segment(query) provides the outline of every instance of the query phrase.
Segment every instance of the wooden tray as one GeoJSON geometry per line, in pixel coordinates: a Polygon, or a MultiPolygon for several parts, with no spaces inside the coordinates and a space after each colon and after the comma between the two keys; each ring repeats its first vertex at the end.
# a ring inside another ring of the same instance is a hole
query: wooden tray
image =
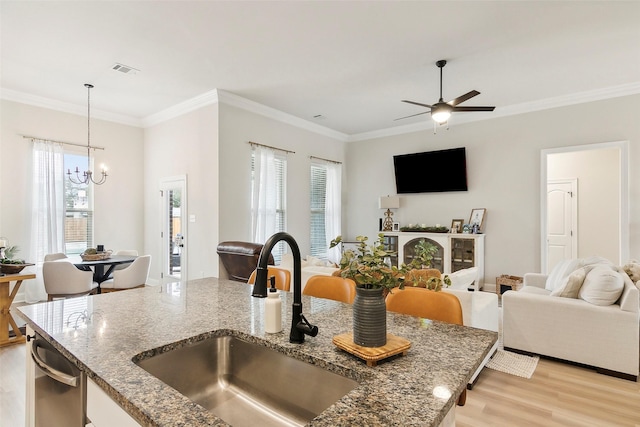
{"type": "Polygon", "coordinates": [[[387,342],[384,346],[378,347],[365,347],[358,345],[353,342],[353,333],[345,333],[333,337],[333,342],[337,347],[366,361],[367,365],[373,367],[380,361],[399,354],[405,356],[408,350],[411,346],[411,342],[403,338],[398,337],[391,334],[387,334],[387,342]]]}

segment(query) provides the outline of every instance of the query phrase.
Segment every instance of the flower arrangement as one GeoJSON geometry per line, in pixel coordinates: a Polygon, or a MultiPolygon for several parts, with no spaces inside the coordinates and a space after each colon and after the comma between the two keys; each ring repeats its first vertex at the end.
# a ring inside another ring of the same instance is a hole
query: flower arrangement
{"type": "MultiPolygon", "coordinates": [[[[392,253],[386,251],[382,242],[384,235],[379,233],[379,238],[373,245],[367,246],[367,236],[357,236],[356,239],[359,243],[357,251],[349,250],[344,250],[341,260],[339,264],[341,277],[354,280],[357,286],[368,288],[381,288],[389,290],[395,287],[404,288],[404,273],[395,266],[391,266],[390,257],[392,253]]],[[[330,247],[333,248],[342,242],[342,237],[338,235],[331,243],[330,247]]]]}

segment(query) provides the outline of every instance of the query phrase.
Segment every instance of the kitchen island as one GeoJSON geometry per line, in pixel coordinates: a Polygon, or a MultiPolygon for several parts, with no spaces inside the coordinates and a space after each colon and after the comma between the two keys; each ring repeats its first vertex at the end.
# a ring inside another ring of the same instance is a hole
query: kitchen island
{"type": "Polygon", "coordinates": [[[282,292],[283,332],[268,335],[264,331],[264,300],[251,297],[252,286],[215,278],[207,278],[192,281],[43,303],[20,307],[19,311],[33,330],[41,335],[82,371],[142,426],[205,426],[228,425],[220,419],[136,365],[132,360],[182,346],[206,337],[230,333],[268,346],[293,357],[356,380],[358,386],[310,422],[314,426],[392,426],[438,426],[452,408],[474,372],[497,339],[496,332],[448,324],[387,312],[387,328],[389,333],[408,339],[412,344],[406,356],[393,358],[374,367],[335,347],[331,338],[352,329],[352,306],[333,301],[303,296],[303,312],[310,322],[319,327],[318,337],[307,337],[303,344],[288,343],[293,293],[282,292]]]}

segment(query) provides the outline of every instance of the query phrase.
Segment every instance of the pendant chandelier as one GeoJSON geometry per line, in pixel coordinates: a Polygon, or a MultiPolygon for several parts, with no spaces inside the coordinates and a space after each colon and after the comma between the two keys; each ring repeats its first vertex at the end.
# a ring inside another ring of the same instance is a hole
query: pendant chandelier
{"type": "Polygon", "coordinates": [[[87,141],[87,170],[83,172],[81,177],[80,172],[77,166],[73,173],[69,168],[67,174],[70,181],[75,184],[86,184],[93,183],[97,185],[100,185],[106,182],[107,174],[107,169],[103,166],[101,166],[101,176],[99,180],[94,180],[92,171],[91,170],[91,160],[90,153],[93,148],[90,143],[90,91],[94,86],[88,83],[83,85],[87,88],[87,141]]]}

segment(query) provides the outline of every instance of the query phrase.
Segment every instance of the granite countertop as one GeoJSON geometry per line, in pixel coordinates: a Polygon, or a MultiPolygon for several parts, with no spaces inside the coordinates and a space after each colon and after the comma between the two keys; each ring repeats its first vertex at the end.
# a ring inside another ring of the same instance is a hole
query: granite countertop
{"type": "Polygon", "coordinates": [[[33,329],[41,334],[82,370],[143,426],[209,426],[228,425],[213,414],[182,395],[133,363],[132,358],[144,352],[168,345],[177,347],[196,339],[232,331],[245,339],[264,342],[294,357],[326,368],[357,380],[361,384],[312,421],[312,426],[367,425],[437,426],[452,407],[481,361],[498,338],[496,332],[430,321],[388,312],[387,325],[388,332],[411,341],[412,346],[406,356],[398,357],[373,367],[335,347],[331,338],[352,329],[352,306],[332,301],[302,296],[303,312],[310,322],[319,327],[318,337],[307,337],[302,345],[288,343],[293,293],[283,292],[283,332],[268,335],[264,331],[264,300],[251,297],[252,286],[215,278],[207,278],[192,281],[24,306],[18,309],[33,329]]]}

